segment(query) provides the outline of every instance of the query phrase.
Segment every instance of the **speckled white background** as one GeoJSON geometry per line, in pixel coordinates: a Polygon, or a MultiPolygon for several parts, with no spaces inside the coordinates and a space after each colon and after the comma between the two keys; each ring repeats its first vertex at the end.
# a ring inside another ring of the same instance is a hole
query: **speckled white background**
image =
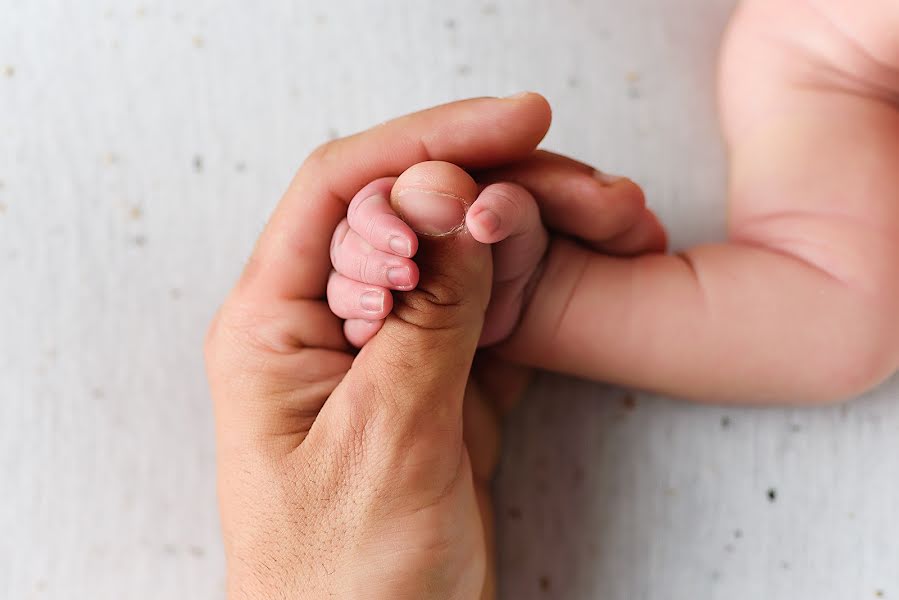
{"type": "MultiPolygon", "coordinates": [[[[724,164],[715,122],[713,85],[715,48],[733,0],[551,0],[184,2],[0,0],[0,526],[0,599],[210,599],[222,597],[222,561],[215,503],[211,419],[199,348],[206,323],[233,280],[273,205],[305,153],[325,138],[352,132],[397,114],[458,97],[537,89],[553,101],[557,117],[546,145],[640,180],[680,246],[722,235],[724,164]]],[[[498,491],[503,599],[756,600],[899,598],[899,380],[849,405],[814,410],[705,408],[545,375],[510,422],[498,491]]]]}

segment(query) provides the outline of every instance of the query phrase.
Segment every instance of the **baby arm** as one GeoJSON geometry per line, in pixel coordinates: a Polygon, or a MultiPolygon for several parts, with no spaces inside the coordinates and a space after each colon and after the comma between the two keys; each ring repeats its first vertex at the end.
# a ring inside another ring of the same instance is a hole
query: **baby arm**
{"type": "Polygon", "coordinates": [[[520,327],[505,348],[507,354],[532,365],[702,400],[759,402],[774,401],[830,401],[863,392],[891,374],[899,364],[899,36],[899,5],[888,0],[797,2],[756,0],[743,3],[732,24],[722,59],[721,100],[725,133],[731,153],[729,241],[668,256],[653,255],[625,260],[603,256],[563,240],[553,241],[542,277],[520,327]]]}

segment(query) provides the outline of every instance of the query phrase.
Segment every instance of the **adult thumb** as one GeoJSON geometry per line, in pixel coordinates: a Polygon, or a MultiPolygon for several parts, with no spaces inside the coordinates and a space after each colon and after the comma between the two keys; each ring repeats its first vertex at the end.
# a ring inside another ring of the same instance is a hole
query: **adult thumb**
{"type": "Polygon", "coordinates": [[[492,261],[489,247],[474,240],[464,226],[465,211],[477,196],[478,186],[466,172],[451,163],[431,161],[412,166],[398,178],[391,192],[391,204],[398,214],[419,234],[419,249],[416,259],[420,269],[420,279],[416,290],[395,295],[393,312],[377,335],[369,341],[357,357],[343,384],[352,392],[353,402],[368,415],[387,414],[392,430],[402,424],[431,425],[461,436],[462,401],[489,300],[492,276],[492,261]]]}

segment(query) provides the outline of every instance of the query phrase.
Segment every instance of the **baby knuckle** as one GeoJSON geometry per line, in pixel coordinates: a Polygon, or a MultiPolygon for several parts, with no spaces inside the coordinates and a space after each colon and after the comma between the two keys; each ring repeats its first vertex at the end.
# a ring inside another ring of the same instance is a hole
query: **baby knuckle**
{"type": "Polygon", "coordinates": [[[350,230],[345,220],[338,225],[333,234],[329,250],[332,265],[336,266],[338,254],[350,230]]]}
{"type": "Polygon", "coordinates": [[[525,204],[525,193],[519,186],[510,183],[503,182],[491,185],[491,194],[495,196],[496,201],[507,206],[509,208],[513,208],[517,209],[525,204]]]}
{"type": "Polygon", "coordinates": [[[382,232],[387,231],[389,223],[389,215],[381,214],[369,219],[366,224],[365,231],[366,239],[373,240],[381,236],[382,232]]]}
{"type": "Polygon", "coordinates": [[[358,281],[366,282],[373,281],[372,275],[375,275],[375,269],[372,261],[370,255],[364,254],[357,254],[354,258],[354,272],[358,281]]]}

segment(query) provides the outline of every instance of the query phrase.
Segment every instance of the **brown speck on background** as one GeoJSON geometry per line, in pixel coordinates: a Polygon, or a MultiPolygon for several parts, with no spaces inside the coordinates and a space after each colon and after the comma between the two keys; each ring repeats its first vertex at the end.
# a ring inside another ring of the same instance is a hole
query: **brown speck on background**
{"type": "Polygon", "coordinates": [[[192,163],[194,171],[198,173],[202,172],[204,167],[203,157],[198,154],[193,157],[192,163]]]}
{"type": "Polygon", "coordinates": [[[146,8],[143,6],[139,6],[136,10],[136,15],[139,19],[140,18],[144,17],[146,14],[146,8]]]}
{"type": "Polygon", "coordinates": [[[140,220],[143,216],[143,212],[142,208],[138,205],[134,205],[130,207],[128,214],[129,218],[133,220],[140,220]]]}
{"type": "Polygon", "coordinates": [[[777,492],[775,488],[769,488],[767,491],[767,497],[769,502],[773,503],[776,501],[777,497],[777,492]]]}
{"type": "Polygon", "coordinates": [[[3,69],[3,73],[5,77],[10,78],[12,78],[15,74],[15,68],[11,65],[6,65],[3,69]]]}
{"type": "Polygon", "coordinates": [[[582,466],[576,465],[573,474],[573,482],[576,487],[582,485],[586,478],[586,471],[582,466]]]}
{"type": "Polygon", "coordinates": [[[885,592],[882,590],[879,589],[875,591],[875,597],[880,598],[885,598],[885,592]]]}
{"type": "Polygon", "coordinates": [[[539,586],[540,590],[544,592],[548,592],[551,588],[552,583],[551,578],[547,575],[541,575],[539,579],[539,586]]]}
{"type": "Polygon", "coordinates": [[[790,570],[791,565],[790,564],[790,563],[786,561],[782,561],[780,564],[782,570],[790,570]]]}
{"type": "Polygon", "coordinates": [[[318,25],[323,25],[327,24],[328,20],[328,18],[326,14],[319,13],[314,15],[314,22],[318,25]]]}
{"type": "Polygon", "coordinates": [[[457,24],[455,20],[456,19],[449,18],[445,20],[443,24],[446,29],[452,30],[456,29],[457,24]]]}
{"type": "Polygon", "coordinates": [[[181,290],[178,288],[172,288],[169,293],[171,299],[173,300],[177,300],[181,298],[182,294],[181,290]]]}
{"type": "Polygon", "coordinates": [[[733,553],[735,550],[735,548],[733,544],[727,543],[724,547],[725,552],[729,553],[733,553]]]}
{"type": "Polygon", "coordinates": [[[729,416],[723,416],[721,419],[721,428],[724,429],[729,429],[732,424],[732,422],[729,416]]]}
{"type": "Polygon", "coordinates": [[[484,15],[495,15],[497,12],[497,7],[494,3],[489,3],[482,6],[481,13],[484,15]]]}
{"type": "Polygon", "coordinates": [[[116,153],[112,152],[107,152],[103,158],[103,162],[108,165],[113,165],[119,163],[119,157],[116,153]]]}
{"type": "Polygon", "coordinates": [[[463,64],[456,67],[456,73],[460,76],[466,76],[470,74],[472,70],[471,65],[463,64]]]}
{"type": "Polygon", "coordinates": [[[189,551],[191,555],[197,558],[202,558],[205,554],[205,549],[199,546],[194,545],[189,547],[189,551]]]}
{"type": "Polygon", "coordinates": [[[628,97],[632,99],[637,99],[641,97],[641,91],[638,84],[639,84],[641,78],[638,73],[631,71],[626,74],[625,78],[627,82],[627,89],[628,97]]]}
{"type": "Polygon", "coordinates": [[[138,247],[142,247],[146,246],[147,242],[147,237],[143,235],[137,235],[132,239],[133,244],[138,247]]]}
{"type": "Polygon", "coordinates": [[[789,427],[790,432],[795,433],[799,433],[802,429],[801,425],[797,423],[791,423],[789,427]]]}
{"type": "Polygon", "coordinates": [[[621,405],[625,410],[629,411],[633,411],[637,406],[637,398],[633,392],[628,391],[620,398],[621,405]]]}
{"type": "Polygon", "coordinates": [[[580,83],[580,82],[578,78],[574,76],[570,76],[567,80],[567,84],[569,88],[575,88],[579,87],[580,83]]]}
{"type": "Polygon", "coordinates": [[[98,387],[97,388],[93,388],[91,391],[92,396],[97,399],[100,399],[105,397],[105,393],[103,389],[98,387]]]}
{"type": "Polygon", "coordinates": [[[5,214],[7,210],[7,206],[5,203],[1,202],[0,203],[0,215],[1,215],[5,214]]]}
{"type": "Polygon", "coordinates": [[[740,529],[736,529],[733,534],[736,539],[739,539],[743,537],[743,531],[740,529]]]}
{"type": "Polygon", "coordinates": [[[243,161],[239,161],[235,163],[234,168],[236,172],[240,172],[241,173],[246,171],[247,167],[246,163],[243,161]]]}
{"type": "Polygon", "coordinates": [[[164,554],[171,555],[175,555],[177,551],[176,547],[172,544],[164,544],[162,547],[162,551],[164,554]]]}
{"type": "Polygon", "coordinates": [[[195,48],[199,49],[205,47],[205,41],[203,37],[199,35],[192,36],[192,44],[195,48]]]}
{"type": "Polygon", "coordinates": [[[509,507],[506,512],[507,518],[514,520],[518,520],[522,518],[522,513],[520,508],[516,507],[509,507]]]}

